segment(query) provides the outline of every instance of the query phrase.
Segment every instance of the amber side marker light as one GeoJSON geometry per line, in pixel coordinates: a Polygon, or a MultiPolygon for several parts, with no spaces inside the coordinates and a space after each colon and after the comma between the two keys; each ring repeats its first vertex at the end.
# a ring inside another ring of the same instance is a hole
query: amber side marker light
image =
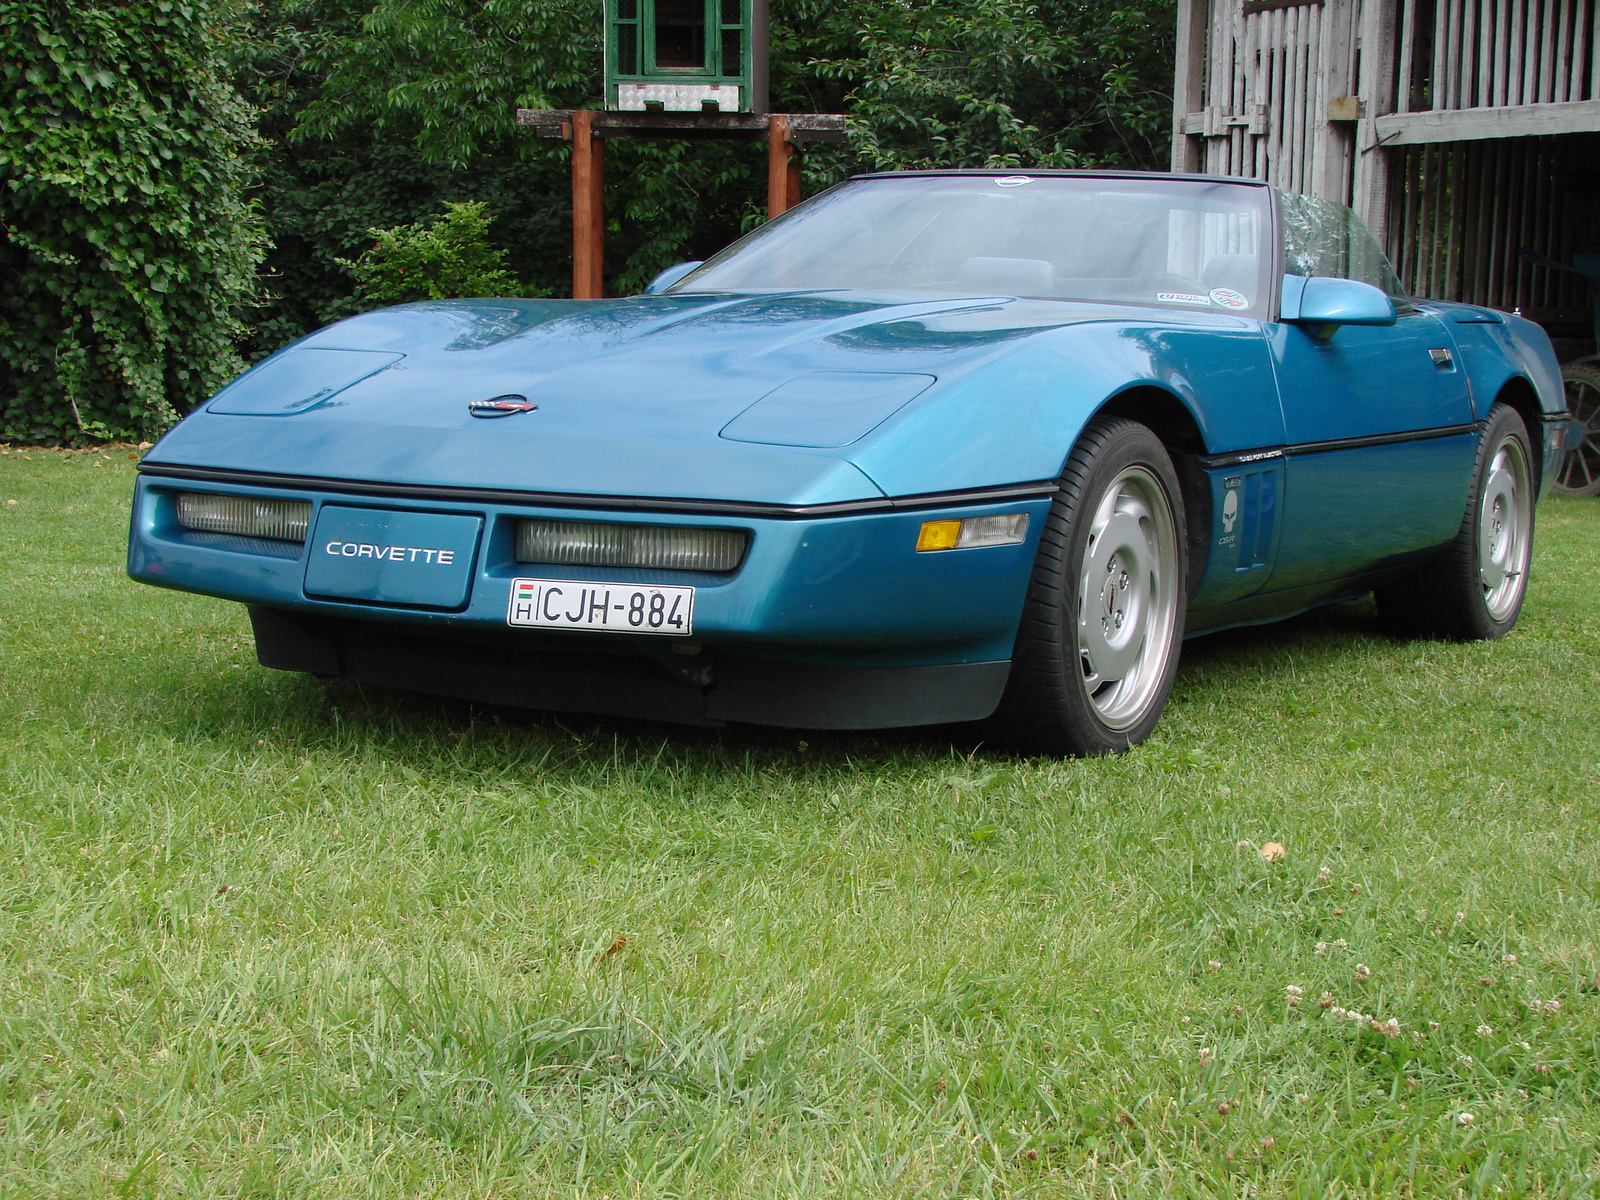
{"type": "Polygon", "coordinates": [[[920,552],[1018,544],[1025,540],[1029,517],[1028,513],[1013,513],[993,516],[959,519],[945,519],[923,522],[915,549],[920,552]]]}

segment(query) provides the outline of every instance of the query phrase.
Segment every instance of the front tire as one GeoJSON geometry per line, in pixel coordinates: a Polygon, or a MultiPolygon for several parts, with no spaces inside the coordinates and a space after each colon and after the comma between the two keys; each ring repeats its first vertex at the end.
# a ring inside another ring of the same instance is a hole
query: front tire
{"type": "Polygon", "coordinates": [[[1524,420],[1509,406],[1497,403],[1492,409],[1481,440],[1468,507],[1456,537],[1440,558],[1416,573],[1375,592],[1380,616],[1395,633],[1411,636],[1431,636],[1460,641],[1497,639],[1511,630],[1517,620],[1525,595],[1533,540],[1534,494],[1530,443],[1524,420]]]}
{"type": "Polygon", "coordinates": [[[1187,591],[1187,533],[1176,473],[1165,447],[1148,428],[1130,420],[1099,418],[1088,425],[1068,461],[1046,522],[1026,599],[1007,688],[997,716],[1007,740],[1026,752],[1085,757],[1121,752],[1145,739],[1154,727],[1170,694],[1184,629],[1187,591]]]}

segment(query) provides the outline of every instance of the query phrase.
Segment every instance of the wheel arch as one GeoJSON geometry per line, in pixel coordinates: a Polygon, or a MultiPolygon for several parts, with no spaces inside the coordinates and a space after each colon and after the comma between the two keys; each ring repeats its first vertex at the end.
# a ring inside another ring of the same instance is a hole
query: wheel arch
{"type": "Polygon", "coordinates": [[[1187,535],[1188,567],[1188,590],[1191,597],[1205,573],[1211,541],[1212,507],[1210,478],[1198,461],[1208,450],[1202,429],[1189,406],[1173,392],[1154,385],[1145,384],[1132,386],[1108,398],[1093,416],[1118,417],[1136,421],[1152,430],[1170,454],[1180,485],[1187,535]]]}
{"type": "MultiPolygon", "coordinates": [[[[1544,479],[1544,412],[1533,384],[1525,376],[1514,375],[1503,383],[1495,397],[1494,402],[1507,404],[1521,417],[1529,437],[1530,465],[1534,475],[1533,493],[1536,498],[1542,495],[1544,479]]],[[[1488,409],[1481,414],[1487,419],[1488,409]]]]}

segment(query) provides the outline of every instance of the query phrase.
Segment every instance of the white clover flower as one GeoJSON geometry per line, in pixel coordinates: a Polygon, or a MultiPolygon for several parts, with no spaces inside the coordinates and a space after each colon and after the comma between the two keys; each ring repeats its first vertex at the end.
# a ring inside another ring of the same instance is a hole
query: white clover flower
{"type": "Polygon", "coordinates": [[[1355,967],[1355,978],[1359,980],[1364,980],[1370,978],[1371,974],[1371,969],[1364,964],[1357,963],[1355,967]]]}
{"type": "Polygon", "coordinates": [[[1320,941],[1316,944],[1314,952],[1316,956],[1325,957],[1330,945],[1326,942],[1320,941]]]}
{"type": "Polygon", "coordinates": [[[1348,1015],[1348,1010],[1340,1006],[1330,1006],[1328,1011],[1333,1017],[1343,1018],[1348,1015]]]}
{"type": "Polygon", "coordinates": [[[1212,1048],[1204,1047],[1199,1050],[1198,1057],[1201,1065],[1207,1065],[1214,1061],[1214,1053],[1212,1048]]]}
{"type": "Polygon", "coordinates": [[[1303,990],[1298,986],[1290,984],[1286,986],[1286,995],[1298,997],[1304,995],[1303,990]]]}
{"type": "Polygon", "coordinates": [[[1428,1027],[1430,1031],[1438,1031],[1441,1027],[1440,1022],[1431,1020],[1428,1023],[1428,1027]]]}
{"type": "Polygon", "coordinates": [[[1396,1038],[1400,1032],[1399,1022],[1394,1017],[1384,1021],[1372,1020],[1368,1023],[1370,1028],[1388,1038],[1396,1038]]]}
{"type": "Polygon", "coordinates": [[[1337,950],[1343,951],[1348,949],[1348,942],[1343,938],[1338,938],[1332,943],[1332,947],[1337,950]]]}
{"type": "Polygon", "coordinates": [[[1463,1112],[1458,1115],[1457,1120],[1458,1125],[1465,1127],[1473,1124],[1476,1118],[1474,1114],[1467,1112],[1463,1112]]]}
{"type": "Polygon", "coordinates": [[[1217,971],[1221,969],[1222,963],[1218,960],[1208,960],[1207,965],[1208,970],[1217,971]]]}
{"type": "Polygon", "coordinates": [[[1466,914],[1461,911],[1457,911],[1454,915],[1455,923],[1459,924],[1466,920],[1466,914]]]}
{"type": "Polygon", "coordinates": [[[1480,1038],[1487,1038],[1493,1035],[1494,1031],[1492,1027],[1486,1024],[1480,1024],[1475,1031],[1480,1038]]]}
{"type": "Polygon", "coordinates": [[[1560,1011],[1561,1007],[1561,1000],[1552,999],[1545,1002],[1542,1007],[1548,1013],[1556,1013],[1560,1011]]]}
{"type": "Polygon", "coordinates": [[[1334,1004],[1334,997],[1330,992],[1324,991],[1319,1000],[1319,1006],[1324,1009],[1330,1009],[1334,1004]]]}
{"type": "Polygon", "coordinates": [[[1332,876],[1332,872],[1329,866],[1324,865],[1320,868],[1316,878],[1318,882],[1324,883],[1330,881],[1332,876]]]}
{"type": "Polygon", "coordinates": [[[1502,955],[1502,963],[1509,965],[1516,965],[1518,961],[1518,956],[1513,953],[1502,955]]]}

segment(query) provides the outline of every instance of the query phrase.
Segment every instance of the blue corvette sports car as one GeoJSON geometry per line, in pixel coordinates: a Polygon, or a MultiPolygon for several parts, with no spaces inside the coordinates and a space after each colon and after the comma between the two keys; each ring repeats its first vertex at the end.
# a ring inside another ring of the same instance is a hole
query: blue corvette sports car
{"type": "Polygon", "coordinates": [[[505,704],[714,724],[733,721],[810,728],[860,728],[988,720],[1015,745],[1038,753],[1089,754],[1121,750],[1145,737],[1161,715],[1185,636],[1274,619],[1374,591],[1388,626],[1413,635],[1492,639],[1512,628],[1525,595],[1536,499],[1560,458],[1568,423],[1556,361],[1543,331],[1516,315],[1407,297],[1371,236],[1348,210],[1244,180],[1118,172],[941,172],[860,176],[817,196],[705,262],[670,268],[641,296],[609,300],[479,300],[411,304],[358,316],[313,333],[240,376],[165,436],[141,464],[127,568],[134,579],[247,603],[263,665],[505,704]]]}

